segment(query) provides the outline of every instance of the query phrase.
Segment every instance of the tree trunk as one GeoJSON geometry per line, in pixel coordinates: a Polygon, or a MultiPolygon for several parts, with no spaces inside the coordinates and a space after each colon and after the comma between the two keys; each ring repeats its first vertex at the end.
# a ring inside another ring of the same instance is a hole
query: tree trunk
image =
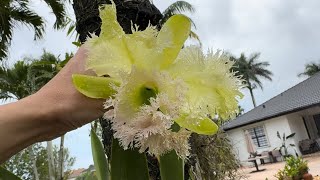
{"type": "Polygon", "coordinates": [[[33,152],[33,145],[32,145],[28,147],[29,155],[32,162],[33,170],[35,180],[39,180],[39,175],[37,169],[36,162],[36,158],[33,152]]]}
{"type": "Polygon", "coordinates": [[[54,161],[53,156],[53,150],[52,141],[47,141],[47,152],[48,160],[49,176],[49,180],[55,180],[54,162],[52,161],[54,161]]]}
{"type": "Polygon", "coordinates": [[[58,180],[63,180],[64,174],[64,168],[63,170],[64,166],[64,139],[65,135],[62,135],[60,138],[60,144],[59,155],[58,168],[57,172],[58,170],[57,174],[58,172],[58,180]]]}
{"type": "Polygon", "coordinates": [[[253,106],[256,107],[256,103],[255,98],[253,94],[253,89],[252,88],[248,88],[250,92],[251,98],[252,98],[253,106]]]}
{"type": "MultiPolygon", "coordinates": [[[[138,25],[140,30],[145,29],[150,23],[155,26],[159,26],[159,22],[162,17],[161,12],[148,0],[114,0],[117,8],[117,18],[119,23],[123,29],[127,33],[131,33],[131,22],[138,25]]],[[[94,33],[98,36],[100,32],[101,20],[99,16],[99,12],[98,7],[103,4],[110,4],[110,0],[78,0],[74,2],[73,6],[76,18],[76,29],[79,34],[79,38],[81,42],[84,42],[89,35],[90,37],[90,33],[94,33]]]]}
{"type": "Polygon", "coordinates": [[[246,81],[248,85],[247,87],[249,90],[253,104],[254,107],[256,107],[256,103],[255,98],[253,92],[253,87],[250,81],[249,82],[249,78],[247,76],[246,81]]]}

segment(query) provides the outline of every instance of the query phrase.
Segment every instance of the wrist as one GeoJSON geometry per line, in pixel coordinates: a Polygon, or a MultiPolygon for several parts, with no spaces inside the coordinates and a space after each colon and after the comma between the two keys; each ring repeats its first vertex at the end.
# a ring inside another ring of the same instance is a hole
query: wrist
{"type": "Polygon", "coordinates": [[[40,92],[37,93],[26,98],[26,100],[30,105],[30,109],[29,109],[31,113],[35,113],[34,122],[37,126],[37,139],[36,137],[37,142],[46,141],[51,140],[64,134],[68,131],[72,130],[71,126],[67,126],[65,121],[63,121],[64,119],[62,111],[67,109],[69,107],[66,107],[62,104],[54,97],[49,96],[40,92]]]}

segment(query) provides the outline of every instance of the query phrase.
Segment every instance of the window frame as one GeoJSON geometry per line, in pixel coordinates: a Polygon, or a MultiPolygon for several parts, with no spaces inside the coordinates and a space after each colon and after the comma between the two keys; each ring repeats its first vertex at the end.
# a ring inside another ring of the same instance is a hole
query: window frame
{"type": "Polygon", "coordinates": [[[263,148],[270,147],[270,143],[267,135],[267,132],[264,125],[258,125],[250,127],[244,130],[247,131],[248,131],[251,136],[251,138],[254,144],[257,148],[263,148]],[[257,135],[256,129],[261,127],[261,128],[263,130],[263,134],[262,136],[257,135]],[[261,140],[259,142],[259,139],[262,139],[265,138],[266,142],[266,145],[264,146],[259,145],[262,143],[261,140]],[[254,138],[251,134],[251,130],[253,129],[255,135],[254,138]],[[257,144],[255,144],[255,143],[255,138],[257,142],[257,144]]]}

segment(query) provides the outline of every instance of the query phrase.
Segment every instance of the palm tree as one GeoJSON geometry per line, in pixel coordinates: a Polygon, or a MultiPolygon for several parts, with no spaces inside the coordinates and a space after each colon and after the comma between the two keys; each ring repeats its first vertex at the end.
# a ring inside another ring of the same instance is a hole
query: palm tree
{"type": "MultiPolygon", "coordinates": [[[[163,17],[160,21],[160,25],[162,26],[170,17],[176,14],[184,14],[184,12],[194,13],[195,11],[195,9],[193,5],[185,1],[176,1],[167,7],[162,13],[163,17]]],[[[193,31],[191,31],[189,37],[195,39],[199,42],[199,43],[201,47],[201,42],[199,36],[193,31]]],[[[192,23],[193,27],[196,28],[196,26],[194,22],[193,22],[191,18],[189,18],[192,23]]]]}
{"type": "Polygon", "coordinates": [[[305,69],[303,73],[298,74],[298,77],[305,76],[306,76],[310,77],[319,72],[320,72],[320,62],[319,64],[312,62],[310,63],[309,63],[305,65],[305,69]]]}
{"type": "MultiPolygon", "coordinates": [[[[36,40],[42,38],[44,31],[45,23],[42,17],[41,17],[29,7],[30,1],[28,0],[1,0],[0,3],[0,46],[0,60],[2,60],[8,56],[8,48],[9,47],[12,39],[13,31],[15,27],[21,24],[31,28],[34,30],[34,39],[36,40]]],[[[63,1],[57,0],[43,0],[51,9],[56,18],[54,25],[54,29],[59,29],[64,28],[66,23],[65,12],[65,7],[63,1]]]]}
{"type": "Polygon", "coordinates": [[[260,53],[254,53],[248,57],[246,57],[244,53],[242,53],[239,58],[231,57],[231,59],[235,61],[234,67],[232,69],[236,74],[237,75],[242,77],[245,81],[245,87],[249,90],[252,100],[254,107],[256,107],[256,103],[253,92],[253,89],[259,87],[263,89],[262,83],[260,79],[260,78],[264,78],[268,80],[272,81],[272,72],[265,68],[271,65],[267,62],[258,62],[259,56],[260,58],[260,53]]]}

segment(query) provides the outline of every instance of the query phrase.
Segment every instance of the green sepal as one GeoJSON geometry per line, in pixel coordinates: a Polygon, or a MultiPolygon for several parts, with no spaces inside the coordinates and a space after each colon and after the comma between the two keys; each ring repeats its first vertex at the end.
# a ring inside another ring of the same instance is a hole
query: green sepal
{"type": "Polygon", "coordinates": [[[111,78],[107,77],[100,77],[84,75],[77,74],[73,74],[72,77],[75,88],[81,93],[88,97],[93,98],[101,98],[106,99],[112,96],[112,95],[116,93],[116,91],[110,86],[113,84],[117,86],[121,85],[120,84],[119,82],[111,78]]]}
{"type": "Polygon", "coordinates": [[[217,124],[213,122],[214,121],[207,117],[198,117],[194,118],[187,114],[184,114],[178,118],[174,120],[180,127],[183,127],[193,132],[200,134],[207,135],[211,135],[215,134],[218,130],[218,128],[217,124]]]}

